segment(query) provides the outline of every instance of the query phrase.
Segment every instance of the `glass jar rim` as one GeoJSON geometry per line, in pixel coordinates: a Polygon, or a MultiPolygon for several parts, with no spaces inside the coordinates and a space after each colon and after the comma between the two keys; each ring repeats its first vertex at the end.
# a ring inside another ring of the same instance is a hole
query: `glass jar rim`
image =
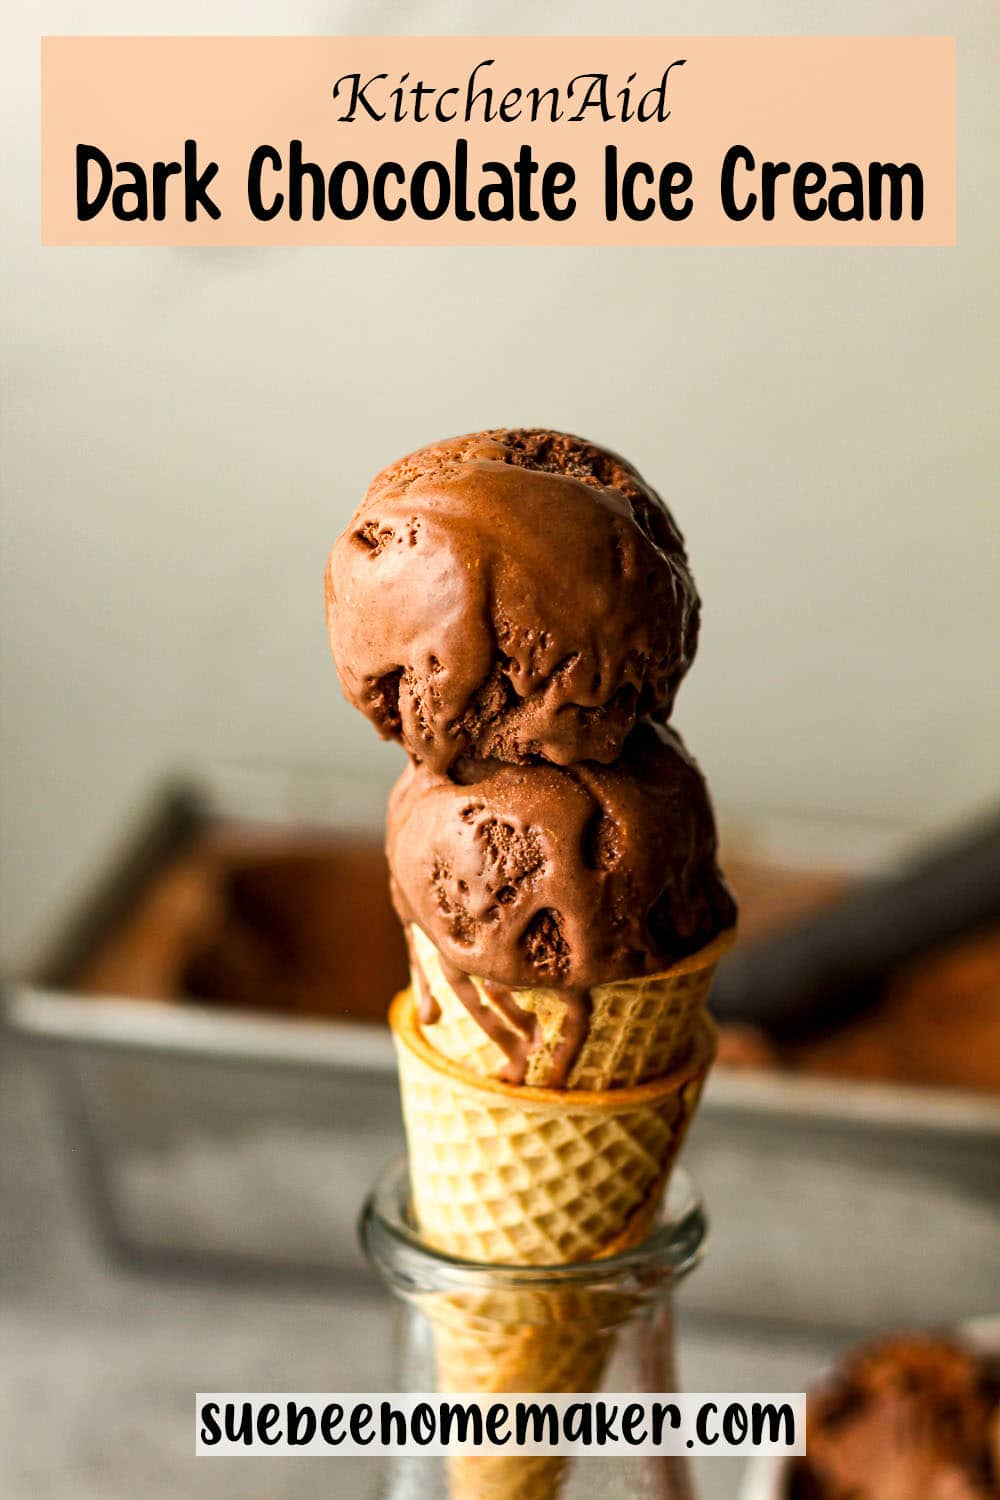
{"type": "Polygon", "coordinates": [[[405,1156],[390,1162],[379,1176],[362,1210],[358,1232],[364,1251],[385,1280],[403,1296],[442,1292],[472,1293],[507,1289],[547,1291],[568,1286],[647,1293],[662,1291],[664,1282],[676,1283],[698,1264],[703,1252],[708,1225],[703,1201],[690,1177],[680,1168],[672,1173],[658,1221],[640,1244],[605,1258],[571,1263],[530,1266],[472,1261],[452,1256],[423,1241],[411,1217],[409,1176],[405,1156]]]}

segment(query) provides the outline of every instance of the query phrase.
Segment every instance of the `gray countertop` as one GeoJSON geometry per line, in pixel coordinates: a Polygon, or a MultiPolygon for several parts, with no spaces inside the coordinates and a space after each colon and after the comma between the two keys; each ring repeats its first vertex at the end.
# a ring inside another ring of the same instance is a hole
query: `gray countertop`
{"type": "MultiPolygon", "coordinates": [[[[340,1460],[333,1485],[329,1465],[272,1458],[264,1471],[245,1458],[200,1462],[193,1456],[193,1396],[198,1389],[391,1389],[389,1296],[362,1284],[349,1297],[313,1289],[166,1277],[115,1265],[104,1252],[86,1214],[74,1171],[73,1148],[44,1056],[6,1038],[0,1041],[0,1350],[0,1491],[7,1500],[109,1500],[118,1496],[161,1500],[182,1495],[214,1500],[255,1500],[259,1497],[369,1496],[376,1478],[364,1460],[340,1460]]],[[[688,1390],[799,1389],[832,1350],[832,1341],[819,1336],[742,1334],[685,1309],[682,1292],[679,1319],[681,1378],[688,1390]]],[[[702,1500],[731,1500],[738,1488],[739,1460],[702,1460],[699,1475],[702,1500]]]]}

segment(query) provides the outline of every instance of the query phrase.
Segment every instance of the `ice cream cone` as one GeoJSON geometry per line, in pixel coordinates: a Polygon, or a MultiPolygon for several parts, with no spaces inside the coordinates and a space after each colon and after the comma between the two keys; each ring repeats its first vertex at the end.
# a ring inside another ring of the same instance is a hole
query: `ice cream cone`
{"type": "Polygon", "coordinates": [[[398,1055],[414,1209],[423,1235],[434,1246],[461,1258],[490,1263],[561,1264],[617,1252],[647,1229],[692,1116],[715,1049],[715,1029],[706,1017],[700,1017],[685,1064],[651,1082],[628,1089],[571,1092],[524,1087],[474,1076],[430,1047],[418,1022],[411,991],[397,997],[389,1013],[398,1055]]]}
{"type": "MultiPolygon", "coordinates": [[[[646,1238],[693,1113],[715,1050],[715,1029],[705,1016],[696,1021],[685,1064],[646,1085],[614,1090],[565,1092],[514,1085],[472,1075],[430,1046],[420,1027],[412,991],[397,997],[389,1014],[399,1060],[414,1212],[427,1242],[458,1258],[495,1264],[558,1265],[615,1255],[646,1238]]],[[[607,1296],[565,1286],[531,1294],[515,1287],[473,1297],[439,1297],[425,1308],[434,1330],[439,1388],[451,1392],[591,1392],[598,1388],[624,1309],[610,1307],[607,1296]]],[[[448,1464],[452,1500],[555,1500],[566,1462],[550,1456],[455,1457],[448,1464]]]]}
{"type": "MultiPolygon", "coordinates": [[[[429,1312],[434,1335],[439,1390],[446,1393],[588,1392],[598,1389],[613,1338],[606,1298],[585,1291],[526,1294],[503,1289],[475,1300],[444,1299],[429,1312]]],[[[448,1461],[450,1500],[552,1500],[558,1495],[567,1460],[549,1455],[456,1455],[448,1461]]]]}
{"type": "MultiPolygon", "coordinates": [[[[345,695],[410,757],[390,799],[387,845],[393,900],[410,940],[412,985],[391,1007],[408,1141],[412,1207],[423,1240],[446,1255],[485,1266],[490,1291],[471,1301],[450,1288],[426,1308],[435,1337],[439,1384],[446,1391],[592,1391],[599,1387],[616,1326],[605,1294],[584,1294],[565,1267],[614,1255],[643,1241],[651,1227],[714,1055],[717,1036],[704,1007],[715,967],[734,937],[735,904],[718,867],[715,823],[705,779],[667,718],[696,646],[700,605],[679,532],[661,499],[619,455],[566,433],[533,429],[493,429],[434,444],[382,470],[331,553],[325,583],[330,640],[345,695]],[[526,1267],[543,1267],[544,1294],[524,1292],[526,1267]],[[686,944],[705,946],[671,965],[686,944]]],[[[565,1461],[523,1455],[456,1458],[449,1465],[452,1500],[555,1500],[565,1461]]]]}
{"type": "Polygon", "coordinates": [[[454,1456],[448,1463],[449,1500],[554,1500],[558,1496],[568,1459],[543,1455],[514,1457],[478,1456],[454,1456]]]}
{"type": "MultiPolygon", "coordinates": [[[[667,1074],[684,1061],[698,1025],[718,962],[735,940],[735,929],[728,929],[709,944],[658,974],[596,986],[590,992],[590,1013],[586,1031],[563,1085],[570,1090],[598,1091],[630,1088],[667,1074]]],[[[509,1056],[474,1017],[450,981],[434,944],[415,924],[409,929],[414,988],[426,992],[433,1004],[437,1019],[423,1028],[425,1039],[435,1050],[479,1078],[503,1078],[509,1056]]],[[[534,1019],[539,1039],[529,1054],[524,1084],[543,1088],[557,1085],[555,1071],[567,1018],[567,1005],[557,989],[531,988],[508,991],[517,1008],[534,1019]]],[[[469,976],[483,1008],[503,1020],[490,988],[479,978],[469,976]]]]}

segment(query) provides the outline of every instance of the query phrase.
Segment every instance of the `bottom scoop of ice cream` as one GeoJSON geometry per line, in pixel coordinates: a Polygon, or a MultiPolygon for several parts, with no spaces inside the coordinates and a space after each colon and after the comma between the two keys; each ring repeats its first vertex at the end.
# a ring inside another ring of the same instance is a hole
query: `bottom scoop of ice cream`
{"type": "Polygon", "coordinates": [[[717,867],[715,823],[704,779],[675,732],[648,722],[636,728],[615,764],[582,763],[569,767],[462,760],[446,778],[411,763],[395,786],[390,800],[387,845],[396,907],[404,923],[418,925],[451,967],[509,987],[576,990],[659,972],[703,945],[735,921],[735,905],[717,867]]]}

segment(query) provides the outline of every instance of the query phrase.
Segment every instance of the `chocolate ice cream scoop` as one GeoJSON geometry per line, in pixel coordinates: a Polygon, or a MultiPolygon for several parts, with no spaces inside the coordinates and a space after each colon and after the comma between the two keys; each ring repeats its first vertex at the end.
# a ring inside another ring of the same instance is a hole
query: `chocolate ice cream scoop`
{"type": "Polygon", "coordinates": [[[918,1335],[901,1335],[854,1354],[825,1391],[810,1399],[807,1427],[807,1457],[793,1462],[789,1500],[951,1500],[993,1500],[1000,1495],[1000,1476],[990,1455],[991,1430],[996,1423],[1000,1388],[996,1370],[974,1354],[945,1340],[918,1335]]]}
{"type": "Polygon", "coordinates": [[[615,764],[582,763],[568,768],[461,759],[447,778],[411,763],[396,784],[390,799],[387,844],[394,900],[404,924],[417,923],[452,968],[513,988],[539,986],[576,990],[660,971],[703,945],[735,921],[735,905],[716,865],[716,829],[704,779],[676,733],[648,722],[636,727],[615,764]]]}
{"type": "Polygon", "coordinates": [[[696,648],[700,606],[679,530],[660,498],[622,458],[580,439],[540,429],[489,431],[453,439],[420,450],[380,473],[330,556],[326,576],[326,603],[331,645],[345,696],[369,717],[383,737],[399,739],[410,755],[441,773],[463,754],[518,763],[543,759],[562,766],[584,760],[613,762],[634,724],[646,714],[666,718],[696,648]]]}

